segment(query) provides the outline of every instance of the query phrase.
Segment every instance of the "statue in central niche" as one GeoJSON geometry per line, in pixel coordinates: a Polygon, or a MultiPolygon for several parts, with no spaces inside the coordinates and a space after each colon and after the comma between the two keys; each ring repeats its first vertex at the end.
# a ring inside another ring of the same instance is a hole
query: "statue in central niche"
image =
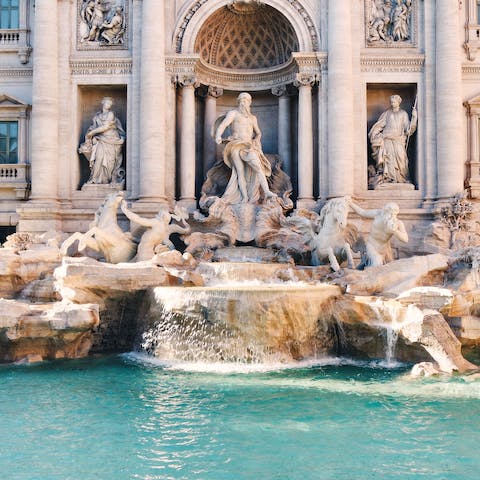
{"type": "Polygon", "coordinates": [[[261,143],[261,134],[256,117],[252,114],[250,108],[252,101],[251,95],[243,91],[237,98],[238,108],[230,111],[225,115],[218,118],[215,124],[215,140],[217,144],[227,142],[223,154],[223,161],[231,170],[231,175],[224,193],[221,198],[228,203],[233,204],[244,203],[257,204],[262,197],[266,199],[277,196],[269,189],[267,179],[271,174],[271,166],[269,161],[263,153],[261,143]],[[221,137],[229,126],[231,130],[231,135],[225,139],[221,137]]]}

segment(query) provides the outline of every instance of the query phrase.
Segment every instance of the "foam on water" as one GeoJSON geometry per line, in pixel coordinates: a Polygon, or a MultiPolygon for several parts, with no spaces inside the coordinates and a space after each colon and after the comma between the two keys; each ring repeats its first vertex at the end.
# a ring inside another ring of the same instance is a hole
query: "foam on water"
{"type": "MultiPolygon", "coordinates": [[[[154,357],[132,352],[122,355],[124,359],[146,365],[155,366],[171,371],[186,372],[203,375],[196,377],[195,382],[206,384],[218,383],[221,374],[223,383],[230,383],[238,387],[259,386],[294,389],[313,389],[322,392],[350,394],[375,397],[376,396],[419,398],[435,400],[458,399],[480,399],[480,377],[476,375],[454,376],[449,375],[426,378],[412,378],[408,372],[394,374],[391,379],[384,381],[373,380],[369,381],[359,380],[355,377],[343,378],[333,377],[322,373],[322,368],[329,367],[341,369],[347,367],[391,371],[392,367],[384,368],[385,363],[376,361],[368,362],[338,357],[331,357],[284,364],[199,363],[179,362],[166,362],[154,357]],[[276,372],[306,369],[318,369],[318,375],[312,377],[281,375],[271,375],[276,372]]],[[[396,363],[397,368],[406,368],[405,364],[396,363]]]]}

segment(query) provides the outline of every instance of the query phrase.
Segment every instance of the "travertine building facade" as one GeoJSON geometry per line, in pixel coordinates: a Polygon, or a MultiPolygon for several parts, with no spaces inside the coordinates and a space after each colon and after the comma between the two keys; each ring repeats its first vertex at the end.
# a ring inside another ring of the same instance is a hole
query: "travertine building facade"
{"type": "Polygon", "coordinates": [[[253,96],[253,110],[259,121],[264,152],[281,156],[284,170],[292,177],[295,205],[313,208],[329,198],[349,194],[366,207],[379,206],[390,200],[398,202],[407,221],[429,221],[435,205],[467,187],[472,198],[480,197],[480,3],[476,0],[263,0],[0,0],[0,223],[4,234],[10,231],[85,230],[106,193],[123,187],[136,212],[152,216],[161,204],[178,202],[195,210],[206,171],[222,156],[210,133],[216,117],[234,107],[238,93],[245,91],[253,96]],[[399,94],[409,122],[415,109],[418,113],[418,123],[403,138],[408,166],[407,181],[377,182],[379,170],[375,155],[375,139],[368,132],[390,105],[390,96],[399,94]],[[111,108],[100,119],[114,118],[122,132],[113,157],[105,150],[120,176],[92,176],[87,155],[78,152],[105,97],[111,97],[111,108]]]}

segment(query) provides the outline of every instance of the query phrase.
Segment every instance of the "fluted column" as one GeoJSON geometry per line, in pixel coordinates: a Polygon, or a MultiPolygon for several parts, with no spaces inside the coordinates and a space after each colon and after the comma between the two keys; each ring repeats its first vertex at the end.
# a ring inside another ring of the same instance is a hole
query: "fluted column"
{"type": "Polygon", "coordinates": [[[195,137],[195,93],[196,79],[192,74],[191,76],[185,76],[178,81],[181,86],[182,103],[181,124],[180,153],[180,203],[189,210],[192,211],[196,208],[195,189],[196,158],[195,137]]]}
{"type": "Polygon", "coordinates": [[[36,1],[34,23],[35,38],[33,59],[32,114],[31,164],[32,174],[32,200],[42,203],[51,203],[57,199],[58,158],[58,135],[59,117],[58,76],[58,7],[57,0],[36,1]]]}
{"type": "Polygon", "coordinates": [[[328,5],[328,150],[328,161],[329,197],[335,197],[353,193],[354,151],[353,147],[354,139],[353,116],[354,107],[353,102],[353,67],[352,48],[351,15],[353,8],[351,0],[329,0],[328,5]]]}
{"type": "Polygon", "coordinates": [[[459,7],[458,2],[447,0],[437,0],[435,9],[436,15],[436,119],[437,131],[436,135],[438,175],[438,197],[443,199],[463,190],[464,155],[461,140],[462,136],[463,114],[462,100],[461,55],[460,42],[458,37],[459,27],[459,7]]]}
{"type": "Polygon", "coordinates": [[[212,130],[217,116],[216,111],[217,98],[223,94],[223,89],[213,86],[209,86],[207,92],[205,100],[204,134],[203,163],[203,173],[205,175],[209,168],[215,163],[216,151],[216,144],[212,134],[212,130]]]}
{"type": "Polygon", "coordinates": [[[165,71],[164,48],[164,10],[163,3],[156,0],[143,0],[142,10],[141,49],[140,127],[140,201],[148,203],[162,203],[166,201],[165,194],[165,122],[169,120],[164,118],[165,104],[165,71]]]}
{"type": "Polygon", "coordinates": [[[292,173],[291,170],[291,152],[290,117],[290,98],[289,98],[286,86],[274,87],[272,90],[272,94],[278,97],[278,153],[283,165],[282,169],[291,177],[292,173]]]}
{"type": "Polygon", "coordinates": [[[310,208],[315,205],[313,194],[313,128],[312,105],[312,86],[314,82],[314,76],[307,74],[297,74],[296,86],[299,90],[298,121],[298,192],[297,207],[310,208]]]}

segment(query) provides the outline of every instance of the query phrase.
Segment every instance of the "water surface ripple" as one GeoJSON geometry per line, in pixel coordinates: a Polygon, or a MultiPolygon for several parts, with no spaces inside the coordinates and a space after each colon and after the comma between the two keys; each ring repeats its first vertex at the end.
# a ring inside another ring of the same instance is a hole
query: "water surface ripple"
{"type": "Polygon", "coordinates": [[[337,359],[307,363],[298,368],[280,369],[276,366],[196,365],[193,372],[188,365],[166,365],[135,354],[29,366],[0,366],[1,439],[0,471],[6,480],[23,480],[222,479],[333,479],[337,480],[390,479],[417,479],[456,480],[477,479],[480,466],[478,447],[480,436],[480,381],[473,376],[414,380],[408,378],[406,368],[386,369],[377,364],[359,363],[337,359]]]}

